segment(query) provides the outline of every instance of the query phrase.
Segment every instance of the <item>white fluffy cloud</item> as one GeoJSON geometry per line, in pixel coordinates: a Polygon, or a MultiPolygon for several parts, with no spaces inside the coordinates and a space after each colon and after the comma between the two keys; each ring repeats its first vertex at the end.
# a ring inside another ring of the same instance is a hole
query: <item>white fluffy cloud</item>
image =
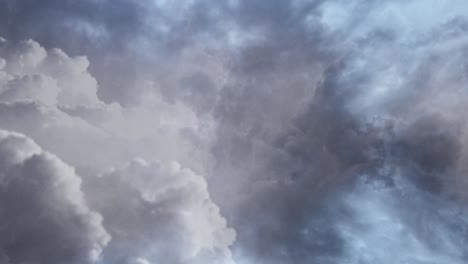
{"type": "Polygon", "coordinates": [[[112,170],[89,182],[86,187],[91,202],[104,216],[104,224],[109,230],[113,238],[105,252],[105,258],[117,263],[134,260],[144,259],[152,263],[158,263],[163,260],[168,263],[232,263],[229,247],[235,239],[235,232],[227,227],[226,221],[220,214],[219,209],[210,199],[205,179],[201,176],[186,168],[182,168],[177,162],[156,162],[150,163],[137,159],[123,167],[112,170]]]}
{"type": "Polygon", "coordinates": [[[212,137],[212,125],[209,117],[200,120],[191,108],[178,103],[170,104],[155,94],[137,106],[122,107],[118,104],[106,104],[97,98],[97,82],[87,71],[89,63],[85,57],[70,57],[58,49],[46,50],[32,40],[16,43],[0,40],[0,128],[25,134],[37,142],[15,133],[6,132],[0,144],[1,163],[4,182],[0,212],[10,216],[5,219],[4,240],[0,239],[0,256],[14,264],[23,263],[51,264],[58,263],[135,263],[142,264],[172,263],[176,264],[209,263],[233,263],[230,248],[235,239],[235,232],[228,227],[216,204],[211,200],[204,177],[180,164],[192,166],[198,171],[203,171],[207,153],[205,142],[212,137]],[[51,154],[44,153],[41,149],[46,149],[84,173],[82,178],[76,175],[73,169],[51,154]],[[137,157],[162,161],[150,163],[138,159],[122,166],[137,157]],[[109,172],[109,166],[118,168],[109,172]],[[81,180],[85,188],[81,190],[81,180]]]}
{"type": "MultiPolygon", "coordinates": [[[[213,135],[213,125],[209,118],[199,119],[189,107],[179,103],[175,104],[168,103],[157,94],[152,94],[140,104],[135,106],[123,107],[116,103],[106,104],[98,99],[96,81],[87,71],[89,64],[85,57],[70,57],[57,48],[47,51],[36,42],[31,40],[21,42],[17,44],[3,39],[0,43],[0,58],[3,58],[0,70],[0,127],[24,133],[31,137],[41,145],[75,166],[101,170],[106,167],[121,164],[137,156],[152,159],[175,159],[194,167],[199,171],[203,170],[202,164],[206,162],[208,154],[206,141],[211,140],[213,135]],[[89,151],[92,148],[100,151],[89,151]],[[83,159],[84,155],[90,159],[83,159]]],[[[148,82],[141,85],[154,85],[148,82]]]]}
{"type": "Polygon", "coordinates": [[[97,82],[87,71],[89,63],[86,57],[79,57],[71,58],[62,51],[58,49],[54,49],[47,51],[36,42],[30,40],[21,42],[16,45],[4,39],[0,39],[0,56],[3,60],[3,65],[1,65],[0,83],[2,84],[1,95],[2,101],[7,101],[25,99],[35,100],[47,104],[55,104],[75,106],[83,104],[90,105],[99,103],[97,96],[97,82]]]}

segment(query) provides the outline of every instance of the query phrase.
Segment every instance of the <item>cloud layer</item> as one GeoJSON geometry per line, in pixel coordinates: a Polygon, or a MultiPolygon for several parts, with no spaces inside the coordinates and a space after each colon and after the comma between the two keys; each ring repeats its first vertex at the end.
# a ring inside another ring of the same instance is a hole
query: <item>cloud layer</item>
{"type": "Polygon", "coordinates": [[[39,174],[43,188],[49,188],[57,179],[70,178],[69,186],[49,195],[63,197],[57,207],[46,197],[43,207],[28,209],[42,192],[18,191],[7,180],[2,186],[6,196],[25,192],[25,206],[10,201],[0,205],[0,210],[17,210],[21,216],[32,210],[45,213],[44,224],[26,222],[9,233],[12,237],[31,227],[34,242],[54,231],[61,235],[35,250],[15,239],[0,245],[5,262],[18,263],[151,263],[326,264],[415,263],[419,264],[464,263],[468,260],[466,201],[466,99],[468,5],[462,0],[450,1],[282,0],[192,1],[77,1],[0,1],[0,33],[9,39],[0,41],[0,127],[7,138],[16,138],[0,157],[5,160],[4,177],[25,181],[39,174]],[[75,226],[57,225],[55,218],[94,219],[81,226],[78,239],[75,226]],[[59,240],[69,241],[71,246],[49,253],[59,240]],[[82,209],[61,211],[67,202],[82,209]]]}

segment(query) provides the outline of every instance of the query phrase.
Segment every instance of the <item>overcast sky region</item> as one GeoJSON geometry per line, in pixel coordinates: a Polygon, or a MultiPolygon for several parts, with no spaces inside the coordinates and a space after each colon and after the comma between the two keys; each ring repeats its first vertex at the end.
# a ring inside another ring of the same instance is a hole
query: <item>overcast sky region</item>
{"type": "Polygon", "coordinates": [[[462,0],[83,0],[0,0],[0,264],[468,264],[468,1],[462,0]]]}

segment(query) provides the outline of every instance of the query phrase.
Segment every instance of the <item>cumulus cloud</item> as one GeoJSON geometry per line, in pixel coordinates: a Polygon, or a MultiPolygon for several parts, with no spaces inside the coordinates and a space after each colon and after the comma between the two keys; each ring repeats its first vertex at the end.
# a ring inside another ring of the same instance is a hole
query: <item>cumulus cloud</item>
{"type": "Polygon", "coordinates": [[[89,63],[86,57],[70,57],[58,49],[46,50],[33,40],[16,42],[3,40],[0,52],[0,57],[4,57],[4,65],[0,72],[0,86],[1,122],[3,128],[25,133],[47,148],[75,166],[99,169],[124,163],[136,156],[154,158],[180,159],[195,166],[206,158],[206,144],[198,143],[210,140],[212,125],[209,119],[199,119],[189,107],[180,104],[174,105],[165,101],[162,95],[150,95],[138,106],[124,107],[117,103],[107,104],[99,100],[97,94],[97,83],[87,70],[89,63]],[[90,160],[81,157],[93,155],[90,160]],[[90,153],[89,149],[100,149],[90,153]],[[71,143],[74,147],[70,148],[71,143]]]}
{"type": "Polygon", "coordinates": [[[176,162],[154,162],[150,163],[137,159],[121,168],[114,169],[87,183],[85,190],[90,194],[88,198],[95,208],[104,215],[104,224],[110,231],[113,238],[105,252],[105,259],[114,263],[120,263],[128,261],[138,263],[158,263],[162,260],[168,263],[233,263],[229,247],[235,239],[235,232],[227,227],[226,221],[220,214],[218,206],[211,201],[204,178],[190,170],[182,167],[176,162]]]}
{"type": "Polygon", "coordinates": [[[96,261],[111,238],[102,225],[102,216],[95,211],[91,210],[85,201],[81,186],[81,178],[75,174],[74,169],[64,163],[55,156],[44,151],[30,139],[20,134],[0,130],[1,187],[0,194],[2,202],[0,208],[1,219],[0,223],[1,229],[0,250],[3,263],[90,263],[96,261]]]}
{"type": "Polygon", "coordinates": [[[48,52],[36,42],[31,40],[19,42],[18,46],[4,39],[1,43],[0,55],[4,60],[2,83],[6,83],[2,91],[2,97],[4,101],[12,101],[22,99],[27,99],[36,100],[48,104],[74,105],[86,104],[90,105],[98,103],[97,92],[97,85],[96,81],[87,71],[89,64],[88,60],[84,57],[79,57],[71,58],[59,49],[53,49],[48,52]]]}
{"type": "Polygon", "coordinates": [[[209,141],[212,134],[210,118],[198,119],[194,108],[177,103],[164,101],[162,96],[151,96],[138,106],[124,107],[118,104],[106,104],[98,99],[96,81],[87,71],[88,63],[85,57],[70,57],[58,49],[46,50],[35,41],[29,40],[18,43],[2,40],[1,54],[2,60],[0,94],[0,127],[25,134],[37,141],[40,147],[24,136],[17,136],[32,146],[23,151],[22,140],[16,145],[5,143],[8,152],[4,154],[5,171],[27,180],[38,175],[46,179],[37,186],[36,181],[19,186],[7,175],[4,180],[6,184],[4,204],[0,206],[12,218],[5,236],[8,240],[2,246],[2,258],[12,263],[157,263],[233,263],[230,248],[235,239],[235,231],[229,228],[217,205],[211,200],[205,178],[194,171],[181,166],[179,162],[193,165],[199,171],[205,171],[203,155],[209,155],[205,141],[209,141]],[[63,215],[69,212],[51,203],[56,200],[78,204],[73,216],[63,215]],[[42,154],[42,148],[52,151],[77,168],[82,177],[77,176],[72,168],[48,154],[42,154]],[[178,158],[179,161],[149,163],[139,159],[122,166],[137,156],[152,159],[178,158]],[[39,207],[34,202],[43,191],[47,194],[45,208],[39,207]],[[24,206],[14,201],[29,192],[36,196],[26,199],[24,206]],[[27,222],[19,220],[23,218],[33,219],[29,215],[43,215],[44,220],[27,222]],[[59,180],[70,174],[70,188],[59,180]],[[20,169],[10,169],[10,163],[20,163],[20,169]],[[85,188],[81,191],[81,180],[85,188]],[[53,234],[58,240],[49,238],[53,234]],[[16,228],[14,222],[21,223],[16,228]],[[62,246],[66,241],[70,246],[62,246]],[[117,167],[110,171],[108,167],[117,167]],[[76,213],[78,220],[73,219],[76,213]]]}

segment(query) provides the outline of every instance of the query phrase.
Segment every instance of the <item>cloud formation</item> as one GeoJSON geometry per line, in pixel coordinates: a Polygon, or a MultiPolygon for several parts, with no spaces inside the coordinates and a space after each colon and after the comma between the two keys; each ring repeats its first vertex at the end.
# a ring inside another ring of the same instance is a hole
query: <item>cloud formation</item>
{"type": "MultiPolygon", "coordinates": [[[[372,239],[399,241],[398,233],[374,232],[372,237],[363,235],[375,225],[384,228],[384,224],[361,213],[366,204],[356,200],[351,207],[341,205],[352,194],[361,192],[355,183],[367,178],[364,184],[373,185],[376,180],[391,190],[397,187],[395,182],[401,177],[406,178],[398,188],[421,190],[412,192],[415,197],[422,197],[421,203],[405,211],[411,195],[404,196],[394,211],[379,211],[377,201],[371,200],[373,213],[385,215],[396,222],[401,218],[430,218],[435,223],[430,227],[444,234],[444,238],[422,235],[416,224],[403,221],[402,228],[414,236],[421,249],[420,256],[411,257],[411,246],[400,248],[397,243],[379,244],[385,252],[402,250],[400,262],[431,263],[449,259],[454,263],[466,261],[464,232],[458,233],[451,226],[462,229],[466,222],[462,216],[439,216],[443,201],[434,206],[430,199],[455,200],[462,208],[464,177],[459,168],[465,159],[464,118],[458,114],[464,107],[456,102],[465,101],[465,71],[461,60],[465,51],[463,4],[456,8],[447,3],[439,3],[438,8],[448,11],[444,14],[424,13],[415,15],[406,11],[427,8],[428,3],[420,1],[374,3],[370,1],[323,1],[303,16],[290,17],[297,12],[293,4],[286,4],[266,17],[254,16],[268,37],[242,51],[245,55],[235,65],[234,84],[223,89],[217,117],[221,125],[218,144],[215,148],[221,179],[212,180],[214,197],[218,197],[222,208],[232,211],[232,222],[238,233],[238,258],[253,258],[252,263],[364,263],[385,262],[390,256],[368,246],[373,244],[372,239]],[[351,232],[363,237],[362,242],[342,231],[343,221],[351,225],[351,232]],[[434,241],[440,241],[442,249],[433,249],[434,241]],[[237,189],[226,199],[226,194],[233,185],[237,189]],[[352,224],[354,220],[363,222],[362,227],[352,224]],[[360,243],[365,246],[353,251],[360,243]]],[[[388,191],[398,197],[398,191],[388,191]]],[[[275,9],[268,3],[264,6],[275,9]]]]}
{"type": "Polygon", "coordinates": [[[90,208],[103,216],[102,226],[112,238],[102,249],[101,260],[119,263],[293,263],[360,263],[463,263],[467,261],[466,218],[466,119],[463,114],[468,96],[466,89],[467,5],[463,0],[447,1],[293,0],[241,0],[216,3],[212,1],[85,1],[0,1],[0,33],[9,38],[0,42],[0,128],[23,133],[74,167],[83,180],[83,195],[90,208]]]}
{"type": "Polygon", "coordinates": [[[88,62],[85,57],[70,57],[58,49],[46,50],[33,40],[15,42],[2,40],[0,51],[2,59],[0,90],[0,123],[2,128],[23,133],[37,141],[40,147],[30,139],[15,132],[5,132],[1,154],[2,162],[2,212],[5,216],[3,240],[0,247],[5,263],[160,263],[233,263],[230,246],[234,241],[236,232],[228,227],[216,204],[211,200],[204,177],[170,159],[176,157],[184,161],[181,151],[186,150],[186,163],[199,162],[204,157],[191,157],[192,153],[197,153],[196,143],[204,140],[203,135],[211,132],[199,128],[206,121],[198,119],[187,106],[173,106],[155,97],[137,107],[123,107],[118,104],[107,104],[97,99],[97,81],[87,72],[88,62]],[[52,151],[74,166],[81,176],[76,175],[75,169],[41,149],[52,151]],[[167,161],[145,162],[144,157],[151,159],[163,158],[167,161]],[[178,148],[171,154],[165,149],[170,147],[178,148]],[[179,118],[171,122],[170,118],[179,118]]]}
{"type": "Polygon", "coordinates": [[[4,263],[87,263],[96,262],[110,239],[110,235],[106,231],[102,224],[102,216],[87,205],[81,187],[81,178],[75,174],[74,169],[64,163],[55,156],[44,151],[30,139],[22,135],[1,130],[0,135],[1,169],[0,212],[1,217],[0,226],[0,260],[4,263]]]}
{"type": "Polygon", "coordinates": [[[89,193],[89,200],[104,216],[104,224],[110,231],[113,238],[106,250],[104,258],[108,261],[115,263],[140,259],[144,259],[152,263],[157,263],[163,260],[168,263],[232,263],[231,254],[229,247],[235,239],[235,232],[227,227],[226,220],[220,215],[218,206],[212,202],[207,191],[207,184],[203,177],[186,168],[182,168],[177,162],[164,163],[160,162],[148,163],[142,160],[135,160],[121,168],[114,169],[87,183],[85,190],[89,193]]]}

